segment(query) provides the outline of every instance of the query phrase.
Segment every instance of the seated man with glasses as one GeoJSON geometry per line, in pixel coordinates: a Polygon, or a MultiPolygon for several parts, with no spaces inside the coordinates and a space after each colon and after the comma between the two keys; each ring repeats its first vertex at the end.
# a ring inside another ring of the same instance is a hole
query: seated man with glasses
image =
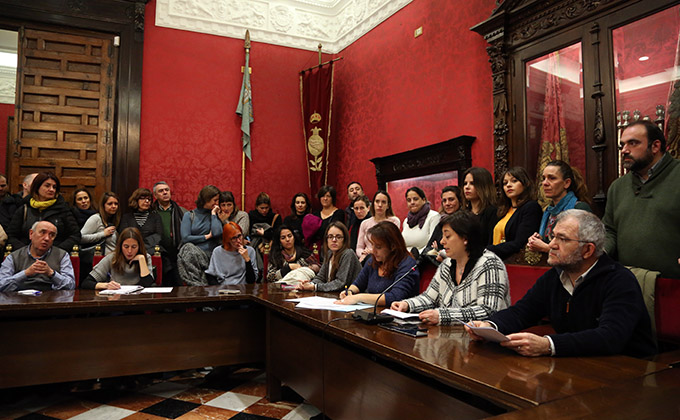
{"type": "MultiPolygon", "coordinates": [[[[559,214],[550,243],[548,262],[553,268],[540,277],[523,298],[514,305],[493,315],[486,321],[471,321],[477,326],[494,327],[510,339],[500,344],[524,356],[573,356],[622,354],[637,357],[645,357],[656,353],[656,345],[652,333],[650,319],[644,304],[639,284],[632,273],[604,253],[605,229],[603,223],[593,214],[583,210],[571,209],[559,214]],[[557,333],[543,336],[521,331],[535,325],[546,316],[557,333]]],[[[481,339],[470,330],[466,327],[473,339],[481,339]]]]}

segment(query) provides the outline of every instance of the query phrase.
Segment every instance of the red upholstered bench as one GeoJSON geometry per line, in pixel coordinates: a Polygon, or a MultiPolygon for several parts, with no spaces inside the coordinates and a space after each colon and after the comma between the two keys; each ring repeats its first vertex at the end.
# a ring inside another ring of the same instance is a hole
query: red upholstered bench
{"type": "Polygon", "coordinates": [[[511,303],[514,304],[525,295],[528,290],[533,286],[538,278],[550,269],[550,267],[540,266],[531,266],[525,265],[507,264],[506,267],[509,279],[511,303]]]}
{"type": "Polygon", "coordinates": [[[669,343],[675,346],[680,346],[680,317],[677,312],[680,307],[680,279],[661,278],[657,278],[655,288],[655,317],[657,333],[657,337],[660,343],[660,350],[664,350],[663,343],[669,343]]]}

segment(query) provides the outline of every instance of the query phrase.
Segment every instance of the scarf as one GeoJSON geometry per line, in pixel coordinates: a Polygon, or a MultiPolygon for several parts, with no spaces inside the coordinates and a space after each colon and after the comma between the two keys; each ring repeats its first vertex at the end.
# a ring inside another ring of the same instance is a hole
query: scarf
{"type": "Polygon", "coordinates": [[[76,207],[75,210],[74,215],[76,218],[78,225],[82,228],[86,222],[89,217],[97,213],[93,209],[88,209],[84,210],[76,207]]]}
{"type": "Polygon", "coordinates": [[[30,202],[30,206],[41,211],[42,211],[48,208],[56,203],[56,198],[54,199],[49,200],[45,201],[38,201],[31,197],[30,202]]]}
{"type": "Polygon", "coordinates": [[[410,228],[413,228],[416,224],[422,229],[426,220],[428,214],[430,210],[429,202],[426,202],[420,210],[416,213],[409,212],[407,216],[407,223],[410,228]]]}
{"type": "Polygon", "coordinates": [[[566,196],[559,201],[557,205],[553,206],[548,206],[545,210],[542,217],[539,233],[541,237],[545,237],[545,231],[548,225],[549,220],[551,217],[555,217],[560,213],[566,210],[573,209],[576,204],[579,201],[573,192],[569,191],[566,196]]]}

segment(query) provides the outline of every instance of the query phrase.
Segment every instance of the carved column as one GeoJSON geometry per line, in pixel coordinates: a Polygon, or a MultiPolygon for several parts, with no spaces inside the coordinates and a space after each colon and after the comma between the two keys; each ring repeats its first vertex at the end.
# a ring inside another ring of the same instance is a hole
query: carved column
{"type": "Polygon", "coordinates": [[[509,152],[507,138],[509,132],[509,128],[507,120],[508,114],[507,87],[507,60],[508,56],[505,48],[503,31],[499,31],[489,34],[485,38],[490,45],[486,48],[488,54],[492,70],[493,90],[494,133],[494,178],[499,179],[508,167],[509,152]]]}
{"type": "Polygon", "coordinates": [[[593,46],[595,75],[593,86],[594,92],[591,96],[595,102],[595,118],[593,132],[593,136],[594,144],[591,148],[596,152],[597,160],[597,190],[593,198],[595,203],[600,204],[603,209],[606,198],[605,189],[605,178],[604,153],[607,147],[604,126],[602,104],[602,98],[604,94],[602,91],[600,53],[599,49],[600,43],[599,37],[600,33],[600,28],[598,23],[594,23],[590,29],[591,39],[591,45],[593,46]]]}

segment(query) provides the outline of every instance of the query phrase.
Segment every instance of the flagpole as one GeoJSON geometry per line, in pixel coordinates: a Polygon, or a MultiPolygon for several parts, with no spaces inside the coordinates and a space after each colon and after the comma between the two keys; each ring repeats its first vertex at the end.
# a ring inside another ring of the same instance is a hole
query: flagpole
{"type": "MultiPolygon", "coordinates": [[[[245,150],[242,149],[242,171],[241,176],[242,174],[241,191],[241,203],[242,211],[245,211],[245,194],[246,196],[245,187],[246,161],[246,157],[245,150]]],[[[246,55],[246,58],[249,54],[250,48],[250,39],[249,30],[246,30],[244,46],[246,55]]],[[[250,68],[244,68],[244,72],[248,72],[250,68]]]]}

